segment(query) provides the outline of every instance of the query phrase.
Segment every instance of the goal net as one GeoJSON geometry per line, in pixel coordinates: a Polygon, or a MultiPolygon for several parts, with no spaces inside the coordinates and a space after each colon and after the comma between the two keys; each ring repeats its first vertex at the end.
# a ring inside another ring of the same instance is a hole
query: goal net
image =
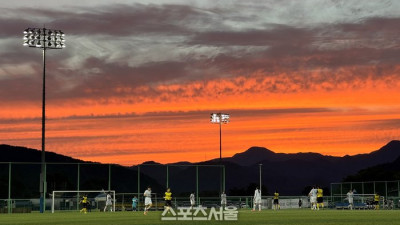
{"type": "Polygon", "coordinates": [[[102,211],[105,209],[107,196],[108,192],[111,196],[112,200],[112,205],[111,207],[113,212],[115,212],[115,201],[116,203],[115,194],[115,190],[85,190],[77,191],[65,190],[63,191],[53,191],[52,194],[52,206],[51,204],[52,213],[56,212],[69,211],[79,211],[84,206],[80,202],[83,196],[87,196],[87,211],[102,211]]]}

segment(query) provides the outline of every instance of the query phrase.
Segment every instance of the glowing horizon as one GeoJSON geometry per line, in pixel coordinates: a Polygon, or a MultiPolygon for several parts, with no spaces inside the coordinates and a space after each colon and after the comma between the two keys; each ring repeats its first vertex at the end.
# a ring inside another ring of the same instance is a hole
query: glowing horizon
{"type": "Polygon", "coordinates": [[[33,24],[44,24],[48,27],[62,30],[66,35],[66,49],[48,52],[46,64],[47,77],[46,150],[84,160],[130,165],[152,160],[163,163],[183,161],[197,162],[219,157],[219,128],[208,120],[211,113],[221,112],[230,114],[230,123],[222,127],[222,156],[228,157],[254,146],[264,147],[279,153],[314,152],[337,156],[367,153],[378,149],[390,141],[400,139],[400,32],[399,1],[360,3],[356,0],[339,2],[310,0],[300,1],[234,1],[224,4],[209,0],[188,2],[180,0],[146,1],[125,0],[103,1],[60,1],[37,0],[45,7],[37,8],[35,2],[23,0],[16,2],[6,2],[0,8],[0,25],[5,28],[0,37],[0,143],[39,149],[41,145],[41,80],[42,72],[41,51],[22,47],[22,31],[33,24]]]}

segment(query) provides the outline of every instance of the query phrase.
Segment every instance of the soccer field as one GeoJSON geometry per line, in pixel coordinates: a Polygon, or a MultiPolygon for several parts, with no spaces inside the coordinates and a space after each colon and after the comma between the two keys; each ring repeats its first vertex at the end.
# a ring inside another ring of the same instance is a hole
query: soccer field
{"type": "Polygon", "coordinates": [[[286,224],[300,225],[321,224],[331,225],[335,224],[356,225],[396,225],[400,224],[400,210],[379,210],[381,211],[365,210],[361,211],[355,210],[351,211],[329,210],[313,211],[304,209],[302,210],[283,210],[277,211],[269,210],[265,210],[261,212],[252,212],[249,210],[243,210],[239,211],[238,221],[161,221],[161,212],[149,212],[147,216],[140,212],[120,212],[110,213],[94,212],[86,214],[75,212],[69,212],[50,214],[52,213],[38,214],[40,213],[20,214],[4,214],[0,215],[0,224],[14,225],[19,224],[29,225],[31,224],[44,225],[49,224],[53,225],[76,224],[83,225],[87,224],[100,225],[106,225],[159,224],[211,224],[240,224],[247,225],[268,224],[273,225],[277,224],[281,225],[286,224]]]}

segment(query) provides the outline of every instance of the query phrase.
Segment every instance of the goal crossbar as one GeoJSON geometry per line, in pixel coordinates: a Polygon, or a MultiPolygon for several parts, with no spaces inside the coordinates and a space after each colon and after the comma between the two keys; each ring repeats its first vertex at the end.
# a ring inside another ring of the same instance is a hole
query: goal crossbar
{"type": "Polygon", "coordinates": [[[116,201],[115,196],[115,190],[79,190],[58,190],[52,192],[52,204],[51,208],[53,214],[55,210],[55,195],[58,193],[77,193],[77,198],[79,198],[81,192],[82,193],[108,193],[108,192],[112,193],[112,198],[113,198],[112,202],[112,206],[113,210],[111,211],[115,212],[115,205],[116,201]]]}

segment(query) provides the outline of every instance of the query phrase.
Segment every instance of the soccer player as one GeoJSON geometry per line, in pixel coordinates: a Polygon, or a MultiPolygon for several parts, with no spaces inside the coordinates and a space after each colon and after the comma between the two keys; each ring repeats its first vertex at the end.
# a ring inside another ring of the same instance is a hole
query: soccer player
{"type": "Polygon", "coordinates": [[[257,204],[260,212],[261,210],[261,201],[262,197],[261,196],[261,192],[259,188],[257,187],[255,191],[253,200],[254,202],[253,210],[251,211],[255,211],[256,209],[257,204]]]}
{"type": "Polygon", "coordinates": [[[274,202],[273,200],[274,207],[273,209],[275,210],[280,209],[279,200],[279,192],[276,190],[274,194],[274,198],[273,196],[274,202]]]}
{"type": "Polygon", "coordinates": [[[317,210],[321,209],[320,208],[321,205],[322,209],[324,208],[323,197],[323,189],[318,186],[317,189],[317,210]]]}
{"type": "Polygon", "coordinates": [[[311,206],[311,210],[316,210],[317,193],[317,190],[314,185],[313,188],[311,190],[309,194],[311,206]]]}
{"type": "Polygon", "coordinates": [[[375,193],[374,198],[374,209],[377,210],[379,209],[379,201],[380,197],[378,193],[375,193]]]}
{"type": "Polygon", "coordinates": [[[349,190],[348,194],[347,192],[347,197],[349,204],[350,211],[351,210],[353,210],[353,195],[354,197],[353,192],[352,190],[349,190]]]}
{"type": "Polygon", "coordinates": [[[145,202],[144,215],[147,215],[148,210],[150,209],[152,205],[151,194],[151,189],[149,186],[148,189],[144,192],[145,202]]]}
{"type": "Polygon", "coordinates": [[[81,210],[80,211],[80,212],[84,212],[86,215],[87,211],[87,202],[88,204],[87,196],[85,193],[82,197],[82,198],[80,202],[80,204],[81,202],[83,206],[81,210]]]}
{"type": "Polygon", "coordinates": [[[137,208],[138,200],[136,196],[135,195],[132,199],[132,211],[137,211],[137,208]]]}
{"type": "Polygon", "coordinates": [[[227,201],[227,197],[224,191],[223,191],[221,195],[221,207],[224,209],[226,207],[227,201]]]}
{"type": "Polygon", "coordinates": [[[195,196],[193,191],[192,194],[191,192],[189,199],[190,197],[190,199],[191,208],[192,210],[195,205],[195,196]]]}
{"type": "Polygon", "coordinates": [[[172,201],[171,203],[172,198],[172,194],[170,188],[168,188],[165,193],[164,200],[165,198],[165,206],[166,210],[170,210],[170,209],[172,206],[172,201]]]}
{"type": "Polygon", "coordinates": [[[303,200],[299,199],[298,204],[299,208],[302,208],[302,201],[303,200]]]}
{"type": "Polygon", "coordinates": [[[110,194],[111,193],[107,193],[106,200],[106,204],[104,208],[104,212],[106,212],[108,208],[109,208],[109,209],[112,213],[112,198],[110,194]]]}

